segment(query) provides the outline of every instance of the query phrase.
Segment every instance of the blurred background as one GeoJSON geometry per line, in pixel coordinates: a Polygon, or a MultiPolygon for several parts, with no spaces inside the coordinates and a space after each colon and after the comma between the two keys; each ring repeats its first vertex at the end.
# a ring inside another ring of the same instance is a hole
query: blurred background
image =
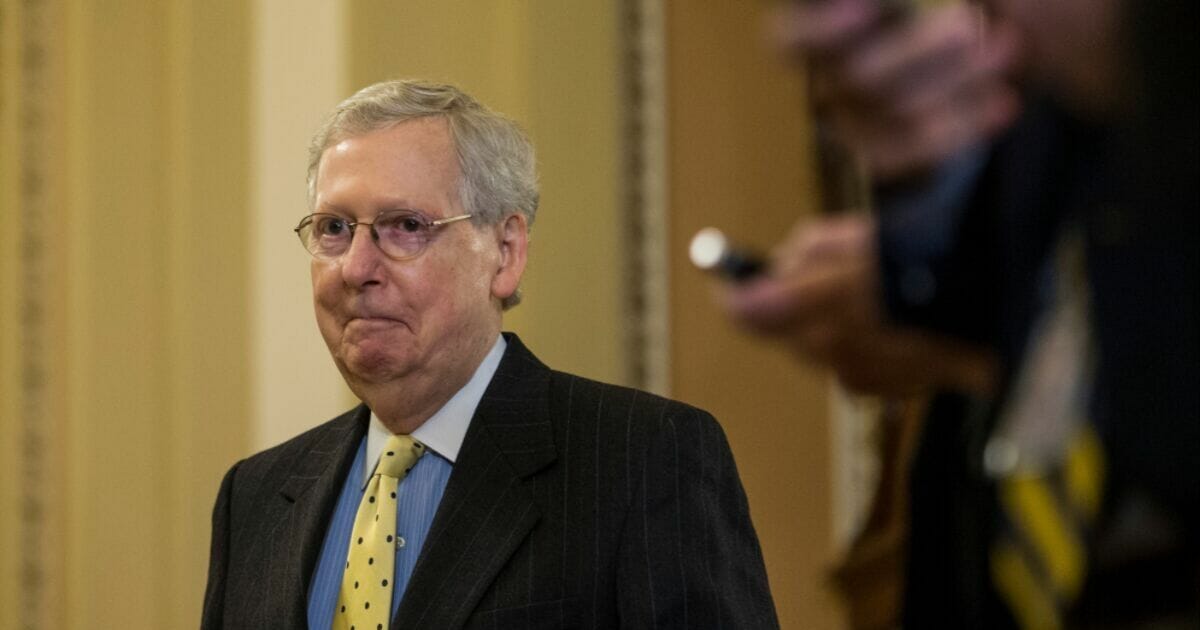
{"type": "Polygon", "coordinates": [[[221,476],[234,462],[336,415],[356,402],[345,389],[314,327],[306,255],[290,230],[305,213],[304,183],[307,141],[326,111],[357,88],[385,78],[418,77],[454,83],[525,125],[538,149],[544,188],[521,305],[505,322],[552,367],[666,394],[712,411],[726,428],[747,490],[782,624],[787,628],[838,628],[843,624],[827,575],[862,512],[870,476],[857,451],[866,438],[841,400],[825,374],[802,371],[790,358],[732,330],[710,302],[710,282],[686,262],[686,243],[701,226],[718,225],[741,241],[765,249],[818,203],[802,76],[775,58],[764,41],[761,4],[710,0],[411,0],[397,1],[267,0],[0,0],[0,628],[196,628],[207,570],[210,512],[221,476]]]}

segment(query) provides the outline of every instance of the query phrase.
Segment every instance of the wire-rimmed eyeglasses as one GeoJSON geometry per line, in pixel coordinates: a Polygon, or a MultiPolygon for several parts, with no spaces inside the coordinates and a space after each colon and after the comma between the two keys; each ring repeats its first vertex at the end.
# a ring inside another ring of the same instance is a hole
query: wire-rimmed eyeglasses
{"type": "Polygon", "coordinates": [[[435,232],[445,225],[471,218],[473,214],[465,214],[437,220],[430,220],[413,210],[390,210],[379,213],[373,222],[354,221],[338,215],[326,213],[314,213],[303,218],[294,230],[298,235],[303,246],[315,257],[321,259],[332,259],[340,257],[350,248],[357,226],[369,226],[372,239],[384,254],[395,260],[403,260],[418,256],[432,239],[435,232]]]}

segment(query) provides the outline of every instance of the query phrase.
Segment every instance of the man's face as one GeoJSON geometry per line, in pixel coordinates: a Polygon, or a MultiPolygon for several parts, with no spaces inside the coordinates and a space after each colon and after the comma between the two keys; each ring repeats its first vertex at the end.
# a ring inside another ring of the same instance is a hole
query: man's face
{"type": "MultiPolygon", "coordinates": [[[[349,251],[334,260],[314,259],[311,267],[317,323],[334,359],[352,389],[411,376],[439,379],[460,379],[469,376],[478,346],[493,341],[500,328],[500,308],[492,287],[502,257],[497,228],[477,228],[468,220],[444,225],[418,257],[400,261],[387,257],[372,240],[368,225],[357,228],[349,251]]],[[[415,210],[431,221],[465,214],[456,189],[460,174],[453,143],[445,119],[429,116],[340,141],[323,152],[315,190],[315,212],[336,214],[353,220],[372,222],[381,211],[399,209],[415,210]]]]}

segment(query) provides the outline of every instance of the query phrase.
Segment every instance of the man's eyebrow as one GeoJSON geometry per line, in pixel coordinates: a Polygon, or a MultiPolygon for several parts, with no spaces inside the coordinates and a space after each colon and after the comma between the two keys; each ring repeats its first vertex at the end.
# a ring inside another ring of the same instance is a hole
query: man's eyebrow
{"type": "Polygon", "coordinates": [[[314,213],[335,214],[341,216],[352,216],[353,213],[347,212],[345,208],[341,206],[325,202],[321,202],[316,205],[313,210],[314,213]]]}
{"type": "Polygon", "coordinates": [[[387,197],[373,200],[370,205],[378,211],[399,210],[420,211],[425,212],[421,205],[406,197],[395,197],[385,198],[387,197]]]}
{"type": "Polygon", "coordinates": [[[401,201],[382,201],[370,205],[368,212],[361,217],[354,211],[341,205],[321,202],[314,208],[313,213],[331,214],[354,219],[370,219],[383,213],[401,211],[414,213],[427,217],[431,215],[429,211],[417,205],[401,201]]]}

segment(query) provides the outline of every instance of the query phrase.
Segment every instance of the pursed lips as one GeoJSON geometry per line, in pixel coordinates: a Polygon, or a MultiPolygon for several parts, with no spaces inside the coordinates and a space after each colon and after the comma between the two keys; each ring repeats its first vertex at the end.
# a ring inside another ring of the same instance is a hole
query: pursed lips
{"type": "Polygon", "coordinates": [[[370,322],[380,322],[403,323],[399,320],[391,317],[372,315],[352,315],[347,320],[347,324],[357,321],[372,323],[370,322]]]}
{"type": "Polygon", "coordinates": [[[346,321],[344,328],[349,328],[356,325],[369,328],[378,327],[387,327],[399,325],[407,326],[407,323],[402,320],[391,317],[375,315],[364,314],[362,315],[352,315],[346,321]]]}

